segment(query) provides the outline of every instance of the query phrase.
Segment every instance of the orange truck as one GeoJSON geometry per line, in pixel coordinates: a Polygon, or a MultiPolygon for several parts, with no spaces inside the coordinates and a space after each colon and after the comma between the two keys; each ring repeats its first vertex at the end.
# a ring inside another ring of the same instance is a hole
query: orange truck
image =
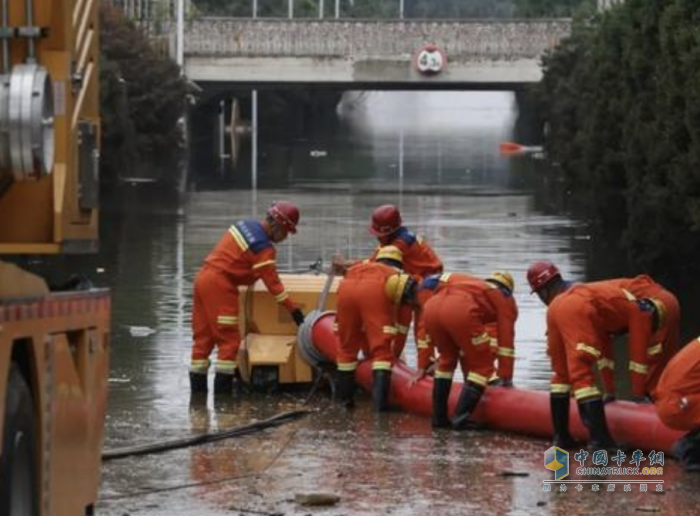
{"type": "Polygon", "coordinates": [[[0,516],[72,516],[93,514],[98,492],[107,393],[110,315],[110,298],[108,290],[88,288],[80,291],[51,291],[42,278],[18,267],[23,256],[58,255],[96,251],[98,231],[99,87],[98,60],[99,0],[0,0],[0,254],[6,261],[0,263],[0,516]]]}

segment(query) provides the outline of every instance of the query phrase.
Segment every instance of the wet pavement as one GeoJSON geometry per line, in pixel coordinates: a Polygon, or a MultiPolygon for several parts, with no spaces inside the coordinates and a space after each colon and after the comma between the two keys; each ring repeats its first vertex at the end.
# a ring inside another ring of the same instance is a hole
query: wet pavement
{"type": "MultiPolygon", "coordinates": [[[[157,192],[137,187],[127,191],[118,207],[104,212],[101,253],[89,262],[99,284],[113,287],[113,324],[110,393],[105,445],[107,449],[157,442],[231,428],[293,409],[311,408],[316,412],[296,422],[250,436],[156,455],[105,462],[98,514],[106,516],[205,516],[247,514],[407,515],[411,514],[558,515],[697,514],[700,503],[700,476],[684,475],[670,460],[665,464],[663,494],[657,494],[653,482],[644,493],[633,483],[628,492],[618,483],[615,492],[593,491],[589,484],[568,484],[566,492],[544,492],[543,481],[553,477],[542,465],[546,442],[488,432],[433,432],[428,419],[397,413],[375,416],[366,400],[352,413],[332,406],[323,393],[305,407],[306,392],[267,397],[254,395],[215,404],[213,399],[191,404],[187,374],[191,341],[190,321],[192,281],[203,259],[227,227],[240,218],[259,217],[273,200],[289,197],[303,209],[300,232],[278,247],[279,270],[301,270],[321,256],[327,265],[332,255],[366,256],[376,244],[365,230],[372,208],[390,201],[400,206],[407,225],[425,236],[443,259],[446,270],[485,275],[500,268],[513,272],[520,315],[516,328],[516,385],[546,390],[550,371],[544,348],[544,308],[525,286],[525,271],[530,262],[545,257],[554,260],[572,280],[585,277],[587,226],[562,215],[547,213],[536,203],[542,184],[537,163],[504,160],[497,155],[498,142],[512,138],[513,108],[509,94],[376,94],[365,114],[357,115],[343,131],[314,141],[291,140],[285,145],[261,142],[260,190],[252,191],[236,184],[246,178],[225,178],[220,186],[188,192],[183,204],[161,200],[157,192]],[[305,507],[294,502],[295,494],[326,492],[341,497],[334,507],[305,507]],[[310,158],[309,148],[328,150],[327,158],[310,158]],[[406,106],[424,109],[408,116],[406,106]]],[[[408,346],[408,363],[416,361],[413,349],[408,346]]]]}

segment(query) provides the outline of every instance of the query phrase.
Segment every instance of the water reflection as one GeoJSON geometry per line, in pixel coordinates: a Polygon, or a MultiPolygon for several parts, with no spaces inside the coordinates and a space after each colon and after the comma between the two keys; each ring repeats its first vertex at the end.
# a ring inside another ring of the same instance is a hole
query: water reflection
{"type": "MultiPolygon", "coordinates": [[[[344,123],[339,131],[280,143],[261,136],[260,191],[245,190],[249,169],[204,188],[201,184],[187,195],[184,203],[162,202],[152,190],[132,189],[103,217],[103,252],[85,267],[106,269],[99,281],[114,288],[114,336],[107,447],[168,439],[211,429],[223,429],[300,405],[297,398],[255,398],[235,401],[232,406],[190,405],[186,371],[191,344],[190,321],[192,281],[203,259],[228,225],[241,218],[259,217],[273,200],[290,197],[303,208],[299,233],[280,246],[278,258],[282,271],[304,268],[321,256],[328,265],[331,255],[366,256],[376,244],[366,230],[371,209],[386,202],[400,204],[407,226],[425,235],[442,258],[448,271],[462,271],[484,276],[498,268],[513,272],[520,315],[516,328],[516,385],[546,389],[550,365],[544,349],[544,307],[528,290],[524,273],[530,262],[546,256],[557,263],[568,278],[583,279],[585,249],[574,245],[587,229],[564,216],[544,214],[536,208],[534,194],[541,186],[539,163],[510,162],[498,156],[498,143],[510,137],[514,114],[512,95],[503,93],[371,93],[355,108],[342,107],[344,123]],[[326,151],[324,156],[311,156],[313,149],[326,151]]],[[[342,505],[323,514],[377,514],[377,508],[392,508],[395,514],[438,513],[528,514],[544,499],[541,512],[556,514],[561,508],[582,513],[571,501],[543,497],[541,482],[547,472],[541,468],[543,443],[482,433],[456,436],[450,433],[433,434],[429,420],[393,413],[380,421],[364,406],[351,416],[333,409],[303,422],[255,436],[162,455],[108,464],[105,469],[101,514],[120,515],[135,509],[140,514],[217,514],[242,507],[271,512],[296,511],[288,499],[296,492],[328,489],[343,494],[342,505]],[[139,490],[164,489],[193,484],[191,488],[133,497],[139,490]],[[505,468],[532,472],[530,477],[502,477],[505,468]]],[[[587,495],[586,513],[601,507],[587,495]]],[[[681,511],[679,494],[666,497],[681,511]]]]}

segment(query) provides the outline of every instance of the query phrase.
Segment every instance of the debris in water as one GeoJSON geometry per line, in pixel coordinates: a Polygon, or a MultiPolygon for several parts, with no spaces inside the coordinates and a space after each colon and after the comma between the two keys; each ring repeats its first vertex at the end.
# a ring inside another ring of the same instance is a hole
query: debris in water
{"type": "Polygon", "coordinates": [[[324,506],[335,505],[340,501],[340,497],[337,495],[326,493],[310,493],[306,494],[295,494],[295,503],[306,506],[324,506]]]}
{"type": "Polygon", "coordinates": [[[645,512],[652,513],[661,512],[661,508],[646,506],[642,506],[635,509],[639,512],[645,512]]]}
{"type": "Polygon", "coordinates": [[[547,505],[547,502],[545,501],[538,501],[536,505],[539,507],[542,507],[547,505]]]}
{"type": "Polygon", "coordinates": [[[156,333],[156,330],[146,326],[127,326],[131,336],[136,337],[146,337],[156,333]]]}
{"type": "Polygon", "coordinates": [[[497,475],[501,476],[506,477],[526,477],[530,476],[530,473],[526,472],[522,472],[512,471],[507,470],[502,472],[501,472],[497,475]]]}

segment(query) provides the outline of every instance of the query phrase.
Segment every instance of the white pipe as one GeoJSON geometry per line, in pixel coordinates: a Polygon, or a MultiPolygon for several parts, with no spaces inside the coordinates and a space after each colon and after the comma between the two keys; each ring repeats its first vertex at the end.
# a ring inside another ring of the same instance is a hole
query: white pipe
{"type": "Polygon", "coordinates": [[[258,16],[258,0],[253,0],[253,5],[252,9],[253,11],[252,15],[253,19],[256,19],[258,16]]]}
{"type": "Polygon", "coordinates": [[[288,0],[288,17],[289,19],[293,19],[294,17],[294,0],[288,0]]]}
{"type": "Polygon", "coordinates": [[[252,164],[251,170],[252,176],[252,189],[257,191],[257,179],[258,139],[258,94],[257,90],[252,90],[252,128],[252,158],[251,156],[252,164]]]}
{"type": "Polygon", "coordinates": [[[182,73],[184,73],[184,0],[177,0],[177,22],[176,45],[176,62],[180,68],[182,73]]]}
{"type": "Polygon", "coordinates": [[[336,19],[340,18],[340,0],[335,0],[335,17],[336,19]]]}
{"type": "Polygon", "coordinates": [[[400,0],[400,19],[404,19],[404,0],[400,0]]]}
{"type": "Polygon", "coordinates": [[[324,0],[319,0],[319,16],[318,14],[319,19],[323,19],[324,17],[324,0]]]}

